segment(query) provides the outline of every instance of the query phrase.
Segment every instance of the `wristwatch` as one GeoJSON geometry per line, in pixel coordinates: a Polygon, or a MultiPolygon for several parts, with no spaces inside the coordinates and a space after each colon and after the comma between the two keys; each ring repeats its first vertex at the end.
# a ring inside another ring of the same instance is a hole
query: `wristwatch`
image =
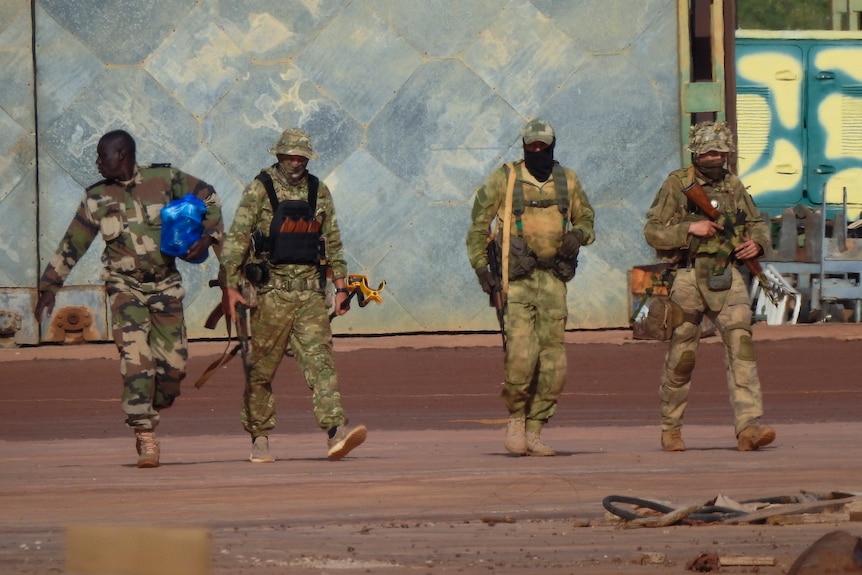
{"type": "Polygon", "coordinates": [[[335,292],[338,293],[348,293],[351,291],[346,288],[336,288],[335,292]]]}

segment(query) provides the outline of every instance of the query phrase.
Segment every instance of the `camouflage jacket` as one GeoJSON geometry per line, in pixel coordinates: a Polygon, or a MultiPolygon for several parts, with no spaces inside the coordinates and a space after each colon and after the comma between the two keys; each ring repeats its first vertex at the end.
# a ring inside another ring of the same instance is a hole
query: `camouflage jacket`
{"type": "MultiPolygon", "coordinates": [[[[557,206],[538,207],[530,206],[530,202],[556,198],[556,192],[553,176],[544,182],[539,182],[528,172],[522,160],[514,163],[515,174],[524,189],[525,210],[522,218],[524,239],[538,257],[549,257],[554,255],[559,247],[564,231],[557,206]]],[[[496,220],[493,229],[500,229],[504,216],[508,174],[506,166],[501,166],[490,175],[486,182],[476,189],[472,213],[472,224],[468,231],[466,240],[467,252],[471,266],[476,270],[487,265],[487,240],[492,221],[496,220]]],[[[594,242],[594,212],[575,172],[568,168],[563,168],[568,186],[569,210],[567,219],[569,229],[580,231],[584,246],[594,242]]],[[[511,234],[517,234],[514,216],[510,223],[511,234]]]]}
{"type": "Polygon", "coordinates": [[[200,179],[166,165],[149,167],[136,166],[134,178],[127,184],[105,180],[98,182],[87,189],[74,217],[39,283],[39,290],[56,292],[63,284],[74,266],[85,253],[98,234],[105,240],[105,247],[101,258],[104,268],[101,278],[107,282],[139,283],[144,282],[166,282],[163,287],[182,281],[175,264],[175,258],[160,252],[161,226],[161,210],[170,202],[191,192],[204,201],[207,211],[204,221],[204,233],[210,235],[217,254],[222,239],[223,231],[220,201],[213,187],[200,179]]]}
{"type": "MultiPolygon", "coordinates": [[[[711,256],[719,253],[725,240],[721,234],[693,242],[693,237],[688,234],[689,225],[693,220],[706,217],[697,213],[697,208],[690,205],[683,192],[687,178],[687,169],[681,169],[673,172],[666,178],[647,213],[644,234],[647,243],[657,250],[659,257],[673,263],[685,260],[689,249],[695,249],[698,256],[711,256]]],[[[721,181],[708,183],[699,179],[710,199],[720,212],[735,216],[739,209],[745,214],[745,223],[736,231],[753,240],[765,250],[769,247],[771,240],[770,231],[755,204],[738,177],[728,172],[721,181]]]]}
{"type": "MultiPolygon", "coordinates": [[[[224,244],[221,258],[222,274],[227,286],[235,287],[239,284],[242,268],[246,262],[253,258],[252,234],[258,229],[268,237],[273,214],[273,209],[264,186],[256,177],[244,190],[232,224],[224,244]]],[[[331,192],[321,180],[318,189],[315,218],[321,224],[320,233],[326,240],[327,258],[332,271],[332,279],[343,278],[347,275],[347,265],[344,257],[341,237],[331,192]]],[[[271,176],[278,200],[308,200],[308,178],[304,178],[298,185],[289,185],[275,164],[263,170],[271,176]]],[[[271,276],[283,280],[305,279],[312,280],[320,278],[317,266],[301,264],[285,264],[270,267],[271,276]]]]}

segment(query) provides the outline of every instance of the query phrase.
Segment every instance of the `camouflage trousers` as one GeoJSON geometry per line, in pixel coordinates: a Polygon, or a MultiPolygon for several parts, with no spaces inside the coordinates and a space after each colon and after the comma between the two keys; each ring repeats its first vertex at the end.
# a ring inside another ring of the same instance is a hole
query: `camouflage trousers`
{"type": "Polygon", "coordinates": [[[501,396],[511,416],[526,417],[526,431],[539,432],[556,411],[557,403],[565,384],[567,361],[564,343],[564,333],[568,312],[566,300],[566,284],[554,276],[550,271],[536,270],[528,277],[510,282],[505,315],[505,325],[508,345],[505,361],[505,380],[502,385],[501,396]]]}
{"type": "Polygon", "coordinates": [[[312,290],[296,291],[272,290],[261,294],[257,307],[252,310],[250,326],[252,335],[250,359],[251,365],[250,374],[243,397],[241,421],[245,430],[253,436],[267,435],[276,425],[276,407],[272,387],[273,378],[289,344],[312,395],[313,412],[319,427],[325,430],[348,423],[342,407],[337,375],[335,371],[331,329],[324,296],[321,292],[312,290]]]}
{"type": "Polygon", "coordinates": [[[107,284],[111,317],[113,338],[120,355],[120,370],[123,380],[121,407],[126,416],[126,425],[137,430],[155,429],[159,422],[159,411],[171,406],[180,394],[180,385],[185,376],[188,356],[187,336],[182,303],[186,291],[181,285],[175,284],[160,290],[158,284],[142,284],[140,289],[121,282],[107,284]],[[142,289],[154,285],[156,289],[142,289]]]}
{"type": "MultiPolygon", "coordinates": [[[[762,395],[756,365],[756,358],[751,331],[751,315],[747,287],[739,271],[733,268],[731,288],[727,291],[724,303],[717,312],[706,308],[700,289],[708,289],[699,286],[693,269],[679,269],[672,287],[670,298],[688,312],[701,312],[713,321],[722,337],[725,348],[725,362],[727,386],[735,421],[735,430],[737,435],[748,426],[758,423],[763,414],[762,395]]],[[[659,392],[662,431],[681,428],[687,404],[701,331],[700,323],[685,322],[674,330],[665,359],[659,392]]]]}

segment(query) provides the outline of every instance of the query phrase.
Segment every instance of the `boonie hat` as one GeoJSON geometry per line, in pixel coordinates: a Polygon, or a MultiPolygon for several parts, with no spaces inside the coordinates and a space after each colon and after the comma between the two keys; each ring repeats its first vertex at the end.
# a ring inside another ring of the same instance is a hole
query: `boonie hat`
{"type": "Polygon", "coordinates": [[[309,134],[303,130],[295,128],[291,128],[284,131],[275,145],[268,150],[271,154],[278,155],[278,154],[303,156],[312,160],[317,158],[318,154],[314,152],[311,143],[309,134]]]}
{"type": "Polygon", "coordinates": [[[727,152],[735,152],[735,147],[733,141],[733,134],[729,125],[723,121],[704,121],[695,125],[690,128],[687,150],[699,155],[704,154],[710,151],[727,152]]]}
{"type": "Polygon", "coordinates": [[[531,144],[537,141],[550,145],[554,142],[555,134],[553,129],[549,122],[543,119],[537,118],[527,123],[522,130],[522,137],[525,144],[531,144]]]}

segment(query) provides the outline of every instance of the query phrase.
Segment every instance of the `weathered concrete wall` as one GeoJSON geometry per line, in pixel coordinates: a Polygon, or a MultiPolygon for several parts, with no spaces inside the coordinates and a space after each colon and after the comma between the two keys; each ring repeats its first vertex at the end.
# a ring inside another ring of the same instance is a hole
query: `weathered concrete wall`
{"type": "MultiPolygon", "coordinates": [[[[629,311],[626,274],[630,267],[653,260],[641,236],[643,216],[664,176],[680,162],[676,0],[663,0],[259,0],[34,0],[6,0],[0,7],[0,60],[6,80],[0,87],[0,307],[15,310],[24,317],[17,343],[37,343],[40,333],[31,312],[37,279],[69,221],[83,188],[99,178],[94,165],[96,140],[106,131],[123,127],[137,137],[140,163],[169,162],[212,183],[221,195],[229,225],[244,185],[274,158],[266,152],[284,128],[298,125],[308,130],[322,156],[309,167],[332,188],[347,249],[350,272],[369,275],[371,285],[387,280],[382,304],[355,310],[333,323],[336,333],[384,333],[494,329],[495,320],[467,262],[464,243],[474,188],[501,162],[520,158],[519,128],[531,117],[547,117],[558,131],[557,159],[578,171],[596,211],[597,243],[583,250],[578,275],[570,285],[570,329],[627,326],[629,311]]],[[[201,323],[218,296],[205,283],[217,274],[213,258],[201,266],[184,266],[191,337],[211,336],[201,323]]],[[[68,286],[97,286],[100,246],[98,241],[69,278],[68,286]]],[[[75,287],[68,287],[57,305],[84,303],[75,287]]]]}

